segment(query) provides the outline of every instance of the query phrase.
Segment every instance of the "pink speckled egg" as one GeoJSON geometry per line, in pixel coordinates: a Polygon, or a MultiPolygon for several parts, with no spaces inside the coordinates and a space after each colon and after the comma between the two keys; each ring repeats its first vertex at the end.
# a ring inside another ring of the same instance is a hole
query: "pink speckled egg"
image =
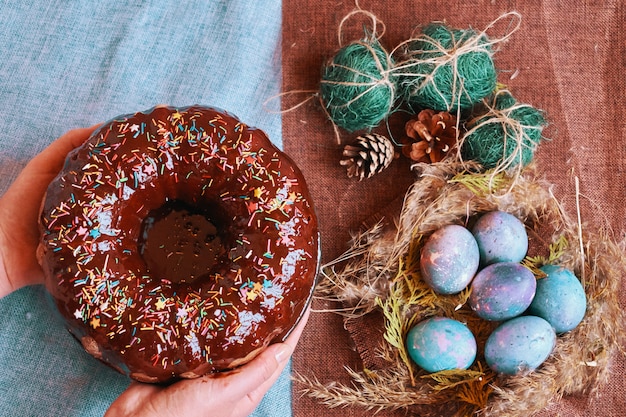
{"type": "Polygon", "coordinates": [[[477,270],[479,263],[479,252],[477,243],[470,231],[459,225],[448,225],[437,230],[429,237],[422,249],[420,257],[420,271],[425,282],[436,292],[442,294],[453,294],[458,293],[468,286],[477,270]]]}
{"type": "Polygon", "coordinates": [[[555,265],[546,265],[540,268],[548,276],[538,280],[536,293],[527,313],[541,317],[548,321],[553,327],[558,334],[572,330],[577,327],[584,317],[586,312],[586,295],[583,287],[581,283],[571,270],[555,265]]]}
{"type": "Polygon", "coordinates": [[[476,341],[471,331],[461,322],[446,317],[432,317],[422,321],[413,327],[408,333],[406,342],[409,355],[416,364],[428,372],[438,372],[443,370],[466,369],[470,367],[475,359],[477,351],[476,341]]]}
{"type": "Polygon", "coordinates": [[[501,211],[493,211],[484,214],[480,217],[471,229],[479,247],[481,265],[487,265],[498,262],[519,262],[524,259],[528,249],[528,236],[524,225],[518,218],[511,214],[501,211]]]}
{"type": "Polygon", "coordinates": [[[504,322],[494,330],[487,340],[485,347],[485,359],[489,367],[496,372],[511,375],[521,374],[536,369],[548,358],[556,343],[556,333],[550,324],[542,318],[534,316],[522,316],[504,322]]]}
{"type": "Polygon", "coordinates": [[[510,262],[503,262],[490,265],[479,271],[472,282],[469,303],[471,307],[478,316],[487,320],[501,321],[515,317],[523,313],[530,305],[535,294],[537,283],[533,274],[529,269],[518,263],[510,262]]]}

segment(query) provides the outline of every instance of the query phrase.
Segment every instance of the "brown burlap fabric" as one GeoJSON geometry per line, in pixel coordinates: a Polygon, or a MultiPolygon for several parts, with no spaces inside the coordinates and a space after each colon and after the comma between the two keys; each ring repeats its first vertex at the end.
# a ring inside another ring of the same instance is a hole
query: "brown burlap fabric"
{"type": "MultiPolygon", "coordinates": [[[[383,42],[388,49],[407,39],[416,27],[434,20],[444,20],[452,26],[481,29],[503,13],[516,9],[522,16],[522,26],[495,56],[497,66],[502,72],[499,80],[508,85],[519,100],[545,110],[551,125],[544,133],[552,140],[542,144],[536,158],[540,172],[554,185],[554,193],[570,213],[575,209],[574,176],[580,179],[582,217],[586,227],[595,228],[609,224],[617,241],[624,241],[626,205],[626,36],[623,32],[626,22],[626,8],[621,1],[478,1],[362,1],[359,6],[374,13],[387,26],[383,42]]],[[[362,182],[349,180],[339,162],[341,150],[332,127],[316,100],[310,100],[304,105],[283,115],[284,148],[301,166],[309,182],[320,220],[324,261],[330,261],[347,249],[351,235],[366,221],[380,214],[397,215],[403,195],[414,178],[405,162],[399,160],[383,173],[362,182]]],[[[337,30],[340,20],[356,6],[352,1],[284,0],[283,5],[283,91],[318,90],[321,64],[338,50],[337,30]]],[[[344,365],[357,369],[375,359],[370,349],[372,345],[362,330],[370,324],[359,322],[345,323],[337,314],[317,312],[312,315],[294,357],[294,371],[324,382],[336,381],[349,382],[344,365]]],[[[626,409],[626,361],[623,356],[613,359],[611,382],[601,389],[598,399],[585,396],[567,397],[542,412],[541,416],[623,416],[626,409]]],[[[299,393],[300,386],[294,383],[294,415],[298,417],[315,416],[366,416],[373,412],[355,408],[332,410],[299,393]]],[[[283,106],[287,107],[306,99],[307,93],[292,93],[283,98],[283,106]]],[[[316,311],[336,307],[318,300],[313,304],[316,311]]],[[[626,281],[623,277],[621,302],[626,306],[626,281]]],[[[341,131],[344,144],[355,136],[341,131]]],[[[378,415],[406,415],[403,411],[378,415]]]]}

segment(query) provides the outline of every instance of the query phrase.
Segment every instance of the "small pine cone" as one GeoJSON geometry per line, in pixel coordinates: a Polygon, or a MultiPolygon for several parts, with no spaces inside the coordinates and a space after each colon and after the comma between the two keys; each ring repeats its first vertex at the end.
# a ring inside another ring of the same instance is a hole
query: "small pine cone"
{"type": "Polygon", "coordinates": [[[387,168],[396,156],[393,143],[386,137],[378,134],[372,133],[357,137],[356,142],[345,146],[343,153],[344,158],[340,162],[341,166],[346,166],[348,177],[358,177],[359,181],[365,178],[369,178],[375,174],[380,172],[387,168]]]}
{"type": "Polygon", "coordinates": [[[404,155],[417,162],[421,162],[432,163],[441,161],[455,149],[457,144],[457,122],[456,117],[445,111],[435,113],[435,111],[429,109],[427,110],[422,110],[418,115],[407,122],[405,126],[406,134],[410,139],[406,140],[402,149],[404,155]]]}

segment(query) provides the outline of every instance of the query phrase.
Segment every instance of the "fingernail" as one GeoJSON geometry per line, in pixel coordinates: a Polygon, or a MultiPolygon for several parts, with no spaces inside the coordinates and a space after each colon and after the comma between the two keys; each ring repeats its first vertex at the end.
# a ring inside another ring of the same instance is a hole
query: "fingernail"
{"type": "Polygon", "coordinates": [[[275,358],[279,363],[285,360],[291,353],[291,349],[289,345],[282,343],[284,344],[279,344],[277,349],[276,350],[275,354],[275,358]]]}

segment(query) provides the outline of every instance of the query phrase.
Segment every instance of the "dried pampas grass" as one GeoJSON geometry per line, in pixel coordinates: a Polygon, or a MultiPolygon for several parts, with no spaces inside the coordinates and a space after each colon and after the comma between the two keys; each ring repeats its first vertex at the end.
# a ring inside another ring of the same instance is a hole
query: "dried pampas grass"
{"type": "Polygon", "coordinates": [[[376,350],[378,357],[375,365],[365,363],[362,371],[347,369],[353,384],[347,386],[337,382],[324,383],[300,374],[295,380],[304,387],[302,392],[331,407],[357,406],[376,411],[402,409],[409,415],[438,415],[443,411],[448,415],[517,416],[534,414],[565,395],[576,394],[592,395],[609,377],[609,363],[614,354],[624,354],[624,314],[619,306],[618,297],[622,277],[626,276],[626,260],[624,248],[613,242],[603,230],[592,232],[569,217],[551,192],[551,185],[537,178],[532,167],[512,178],[501,172],[483,172],[468,162],[453,161],[421,166],[420,178],[408,192],[397,224],[390,228],[380,223],[356,236],[349,251],[323,268],[323,279],[317,290],[317,297],[340,302],[343,307],[339,312],[349,321],[358,321],[374,315],[382,316],[378,337],[360,338],[368,341],[367,351],[376,350]],[[432,232],[447,224],[467,225],[475,215],[497,209],[512,213],[525,222],[532,246],[524,262],[533,272],[546,263],[555,263],[571,269],[581,279],[587,295],[588,307],[584,320],[576,329],[558,337],[557,345],[548,360],[536,371],[513,377],[496,375],[486,366],[480,350],[495,325],[477,318],[466,303],[470,291],[450,296],[435,294],[421,279],[419,271],[419,252],[424,241],[432,232]],[[445,371],[429,375],[410,363],[404,341],[408,330],[418,321],[431,315],[445,315],[466,323],[478,340],[479,354],[473,366],[466,371],[445,371]]]}

